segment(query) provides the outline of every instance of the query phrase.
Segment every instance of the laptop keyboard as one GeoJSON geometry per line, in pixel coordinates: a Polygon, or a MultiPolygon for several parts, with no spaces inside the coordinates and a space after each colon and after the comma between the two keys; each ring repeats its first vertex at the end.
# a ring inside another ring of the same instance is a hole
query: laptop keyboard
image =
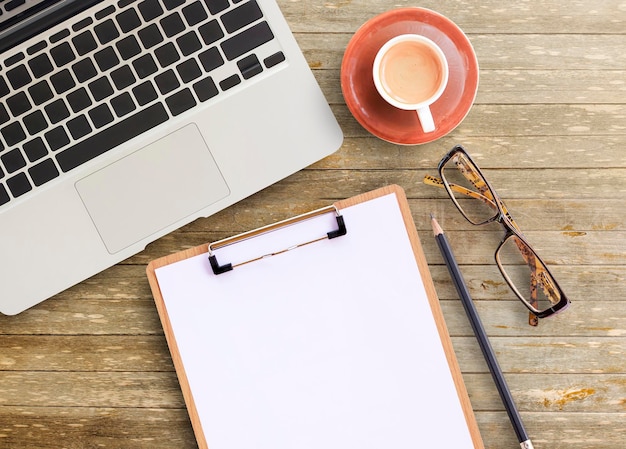
{"type": "Polygon", "coordinates": [[[5,59],[0,78],[0,206],[24,195],[137,136],[171,119],[218,98],[223,93],[282,63],[285,58],[256,0],[121,0],[103,8],[101,4],[91,16],[68,23],[66,28],[42,40],[34,39],[27,49],[5,59]]]}

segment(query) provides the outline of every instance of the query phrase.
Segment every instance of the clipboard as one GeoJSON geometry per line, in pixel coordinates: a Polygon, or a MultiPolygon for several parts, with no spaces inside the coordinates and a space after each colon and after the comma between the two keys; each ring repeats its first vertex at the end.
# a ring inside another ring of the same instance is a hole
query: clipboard
{"type": "Polygon", "coordinates": [[[211,244],[203,245],[152,261],[146,270],[199,448],[222,449],[309,449],[453,447],[457,449],[484,448],[404,191],[393,185],[337,202],[330,207],[211,244]]]}

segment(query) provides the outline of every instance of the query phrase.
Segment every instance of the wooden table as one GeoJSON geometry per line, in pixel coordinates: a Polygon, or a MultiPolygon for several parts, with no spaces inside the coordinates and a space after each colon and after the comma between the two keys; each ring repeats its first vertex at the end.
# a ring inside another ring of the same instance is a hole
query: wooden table
{"type": "Polygon", "coordinates": [[[264,225],[386,184],[397,183],[406,190],[486,447],[496,449],[519,447],[434,241],[428,217],[432,210],[446,230],[536,449],[622,449],[626,440],[626,65],[626,4],[623,0],[583,1],[544,0],[535,2],[515,0],[397,2],[388,0],[279,0],[281,6],[344,131],[345,143],[337,153],[210,218],[200,220],[151,244],[143,252],[16,317],[0,317],[0,448],[195,448],[196,444],[145,274],[145,265],[154,258],[264,225]],[[425,146],[405,147],[388,144],[367,133],[351,116],[342,98],[338,75],[343,52],[354,31],[370,17],[398,6],[423,6],[445,14],[466,32],[474,46],[480,65],[480,86],[474,107],[460,126],[444,138],[425,146]],[[510,293],[494,265],[493,253],[501,232],[497,225],[475,229],[466,223],[442,191],[421,184],[424,174],[433,173],[442,155],[455,144],[464,143],[502,197],[526,235],[550,264],[574,304],[567,312],[531,328],[524,308],[510,293]]]}

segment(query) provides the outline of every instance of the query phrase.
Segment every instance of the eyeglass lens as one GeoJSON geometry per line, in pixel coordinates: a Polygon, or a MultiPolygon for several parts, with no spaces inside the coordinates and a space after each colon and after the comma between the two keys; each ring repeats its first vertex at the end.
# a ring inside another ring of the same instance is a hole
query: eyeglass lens
{"type": "Polygon", "coordinates": [[[561,298],[559,290],[555,287],[556,283],[550,274],[547,268],[532,249],[521,239],[514,235],[509,235],[496,252],[496,261],[506,280],[519,297],[533,310],[537,312],[542,312],[549,309],[559,302],[561,298]]]}
{"type": "Polygon", "coordinates": [[[491,193],[487,184],[480,174],[479,169],[467,158],[461,153],[456,153],[442,168],[441,173],[448,190],[457,206],[463,215],[473,224],[481,224],[491,220],[499,214],[491,193]]]}

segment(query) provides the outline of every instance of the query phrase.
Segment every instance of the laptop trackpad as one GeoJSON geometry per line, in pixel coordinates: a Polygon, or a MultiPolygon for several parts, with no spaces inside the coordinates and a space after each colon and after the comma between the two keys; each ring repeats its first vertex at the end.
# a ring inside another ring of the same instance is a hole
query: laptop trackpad
{"type": "Polygon", "coordinates": [[[77,182],[76,188],[109,252],[113,254],[195,213],[228,195],[229,190],[196,124],[190,124],[160,139],[77,182]]]}

